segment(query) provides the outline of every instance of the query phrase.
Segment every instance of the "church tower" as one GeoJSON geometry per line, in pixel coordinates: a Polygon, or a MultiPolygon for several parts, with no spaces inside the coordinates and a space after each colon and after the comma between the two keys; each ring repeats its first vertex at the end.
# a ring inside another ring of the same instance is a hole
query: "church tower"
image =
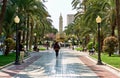
{"type": "Polygon", "coordinates": [[[63,18],[61,13],[60,12],[59,23],[59,33],[62,33],[63,31],[63,18]]]}
{"type": "Polygon", "coordinates": [[[63,31],[63,18],[61,13],[60,12],[59,21],[59,31],[56,35],[56,41],[63,42],[65,38],[65,35],[63,31]]]}

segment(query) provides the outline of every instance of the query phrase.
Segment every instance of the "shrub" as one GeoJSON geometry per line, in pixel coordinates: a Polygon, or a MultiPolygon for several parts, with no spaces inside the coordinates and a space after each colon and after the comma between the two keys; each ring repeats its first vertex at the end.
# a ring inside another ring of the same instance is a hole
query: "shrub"
{"type": "Polygon", "coordinates": [[[112,36],[108,37],[106,37],[103,42],[103,51],[110,53],[109,54],[109,56],[111,56],[115,50],[115,49],[118,45],[118,41],[116,37],[112,36]]]}
{"type": "Polygon", "coordinates": [[[96,43],[95,46],[94,46],[96,51],[98,51],[98,43],[96,43]]]}
{"type": "Polygon", "coordinates": [[[89,42],[87,45],[88,50],[91,50],[93,47],[93,42],[89,42]]]}
{"type": "Polygon", "coordinates": [[[39,50],[43,51],[47,49],[45,47],[41,47],[40,46],[39,50]]]}
{"type": "Polygon", "coordinates": [[[74,48],[78,51],[82,51],[84,49],[82,47],[81,47],[74,48]]]}
{"type": "Polygon", "coordinates": [[[8,55],[10,51],[11,50],[15,48],[15,41],[11,38],[7,38],[4,42],[4,43],[6,46],[5,55],[8,55]]]}

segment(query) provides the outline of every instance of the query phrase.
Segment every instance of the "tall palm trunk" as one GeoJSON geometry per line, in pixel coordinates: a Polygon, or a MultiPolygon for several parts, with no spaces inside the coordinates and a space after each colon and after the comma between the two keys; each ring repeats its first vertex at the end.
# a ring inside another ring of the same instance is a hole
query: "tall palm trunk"
{"type": "Polygon", "coordinates": [[[2,2],[3,4],[1,8],[0,21],[0,35],[2,32],[2,24],[4,17],[6,9],[7,1],[8,0],[3,0],[2,2]]]}
{"type": "Polygon", "coordinates": [[[22,42],[25,42],[25,36],[26,34],[24,29],[23,31],[23,35],[22,42]]]}
{"type": "Polygon", "coordinates": [[[32,18],[31,19],[31,20],[30,23],[31,21],[30,25],[31,29],[30,27],[30,39],[29,48],[31,49],[32,48],[33,38],[33,30],[34,22],[32,18]]]}
{"type": "Polygon", "coordinates": [[[43,29],[42,30],[41,37],[43,37],[45,33],[45,25],[42,21],[42,27],[43,29]]]}
{"type": "MultiPolygon", "coordinates": [[[[22,42],[25,42],[26,37],[26,33],[24,29],[23,31],[23,35],[22,42]]],[[[24,25],[26,29],[27,23],[27,18],[25,18],[24,25]]]]}
{"type": "Polygon", "coordinates": [[[116,22],[118,29],[118,35],[119,47],[119,56],[120,54],[120,0],[116,0],[116,22]]]}
{"type": "MultiPolygon", "coordinates": [[[[35,27],[36,30],[40,29],[39,28],[38,22],[35,27]]],[[[38,42],[39,38],[39,36],[36,36],[36,42],[38,42]]]]}
{"type": "Polygon", "coordinates": [[[26,41],[26,50],[30,49],[29,48],[29,15],[28,13],[27,20],[27,28],[26,41]]]}
{"type": "Polygon", "coordinates": [[[112,24],[111,27],[112,25],[111,30],[112,30],[111,35],[114,36],[115,36],[115,32],[114,31],[116,27],[116,18],[115,20],[112,24]]]}

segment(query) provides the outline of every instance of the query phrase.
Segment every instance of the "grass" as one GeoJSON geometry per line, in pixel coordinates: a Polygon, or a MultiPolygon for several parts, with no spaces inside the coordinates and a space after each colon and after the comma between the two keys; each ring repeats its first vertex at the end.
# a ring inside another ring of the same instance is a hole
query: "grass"
{"type": "Polygon", "coordinates": [[[12,62],[15,61],[15,53],[10,53],[8,56],[0,55],[0,66],[3,66],[12,62]]]}
{"type": "MultiPolygon", "coordinates": [[[[8,64],[15,61],[16,56],[15,52],[8,54],[8,56],[0,55],[0,67],[8,64]]],[[[43,51],[47,49],[45,47],[41,47],[40,46],[39,50],[43,51]]],[[[31,52],[31,51],[32,50],[28,51],[31,52]]]]}
{"type": "Polygon", "coordinates": [[[74,48],[78,51],[82,51],[84,49],[82,47],[81,47],[74,48]]]}
{"type": "MultiPolygon", "coordinates": [[[[102,53],[101,56],[101,60],[106,63],[120,69],[120,57],[117,55],[112,55],[111,57],[107,55],[109,54],[102,53]]],[[[91,56],[97,59],[97,55],[93,55],[91,56]]]]}
{"type": "Polygon", "coordinates": [[[46,47],[40,47],[39,50],[42,51],[46,50],[46,47]]]}

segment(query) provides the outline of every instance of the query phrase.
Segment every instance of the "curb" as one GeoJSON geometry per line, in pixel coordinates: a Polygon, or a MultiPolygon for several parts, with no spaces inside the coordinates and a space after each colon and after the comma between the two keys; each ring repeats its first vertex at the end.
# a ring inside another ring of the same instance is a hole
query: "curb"
{"type": "Polygon", "coordinates": [[[105,63],[107,66],[119,72],[120,72],[120,69],[119,69],[115,67],[105,63]]]}
{"type": "MultiPolygon", "coordinates": [[[[12,62],[7,64],[3,66],[0,66],[0,70],[11,65],[14,65],[14,61],[12,62]]],[[[36,53],[38,52],[31,52],[28,56],[23,59],[26,60],[30,58],[31,56],[31,54],[36,53]]],[[[46,51],[46,50],[45,49],[45,51],[46,51]]]]}
{"type": "Polygon", "coordinates": [[[10,63],[0,67],[0,70],[13,64],[15,63],[13,62],[10,63]]]}
{"type": "MultiPolygon", "coordinates": [[[[0,70],[4,68],[9,66],[14,65],[14,62],[10,62],[12,63],[9,63],[5,65],[0,67],[0,70]]],[[[25,60],[29,59],[29,57],[31,56],[28,56],[23,59],[25,60]]]]}

